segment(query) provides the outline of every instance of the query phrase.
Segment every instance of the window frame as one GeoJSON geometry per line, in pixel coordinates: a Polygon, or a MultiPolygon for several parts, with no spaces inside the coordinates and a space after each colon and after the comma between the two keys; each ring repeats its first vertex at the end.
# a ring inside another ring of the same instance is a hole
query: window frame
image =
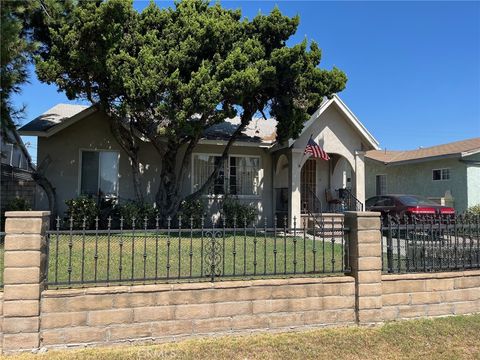
{"type": "MultiPolygon", "coordinates": [[[[78,175],[77,186],[77,196],[82,196],[81,189],[82,191],[81,185],[82,174],[83,152],[98,152],[96,153],[107,152],[116,153],[118,156],[118,168],[117,179],[118,181],[117,186],[117,190],[115,196],[117,198],[119,197],[120,187],[120,156],[121,154],[119,150],[107,149],[96,149],[84,148],[80,148],[79,151],[78,175]]],[[[100,170],[99,168],[97,179],[97,188],[100,182],[100,170]]],[[[100,162],[99,165],[100,167],[100,162]]]]}
{"type": "MultiPolygon", "coordinates": [[[[230,157],[243,157],[254,158],[258,159],[258,195],[241,195],[227,194],[236,197],[240,199],[261,199],[263,190],[260,185],[263,179],[262,157],[259,155],[231,154],[229,154],[226,162],[227,168],[226,172],[224,169],[224,178],[230,179],[230,157]]],[[[190,180],[191,184],[190,188],[192,193],[197,190],[194,190],[194,157],[200,155],[219,157],[221,157],[223,153],[205,152],[196,152],[191,154],[190,180]]],[[[225,197],[225,194],[205,194],[201,197],[209,199],[217,199],[225,197]]],[[[230,184],[223,183],[226,190],[230,191],[230,184]]]]}
{"type": "Polygon", "coordinates": [[[389,193],[388,192],[387,185],[388,175],[384,173],[380,174],[376,174],[375,177],[375,196],[384,196],[389,193]],[[380,177],[384,177],[385,181],[384,183],[385,193],[379,194],[377,192],[377,179],[380,177]]]}
{"type": "Polygon", "coordinates": [[[434,168],[436,169],[432,169],[431,176],[432,182],[447,181],[449,181],[451,178],[451,168],[434,168]],[[434,175],[433,175],[435,171],[440,171],[440,179],[434,179],[434,175]],[[448,171],[448,178],[444,178],[444,171],[448,171]]]}

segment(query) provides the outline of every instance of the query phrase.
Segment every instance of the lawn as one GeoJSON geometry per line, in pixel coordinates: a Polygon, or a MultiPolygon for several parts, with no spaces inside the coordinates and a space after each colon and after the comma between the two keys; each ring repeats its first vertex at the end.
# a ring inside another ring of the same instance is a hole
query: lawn
{"type": "MultiPolygon", "coordinates": [[[[154,279],[167,280],[179,280],[190,279],[209,280],[212,249],[211,237],[186,231],[179,236],[177,232],[173,235],[140,232],[134,233],[130,232],[93,235],[71,234],[50,235],[48,278],[49,283],[70,283],[81,282],[114,283],[120,280],[135,282],[150,282],[154,279]]],[[[303,236],[283,235],[279,234],[275,237],[268,233],[239,233],[234,235],[229,233],[216,238],[215,249],[215,272],[223,278],[248,277],[293,274],[311,275],[323,273],[343,273],[343,247],[340,239],[336,239],[334,244],[329,238],[313,239],[310,235],[303,236]]]]}
{"type": "Polygon", "coordinates": [[[25,354],[7,358],[14,360],[49,360],[64,359],[79,360],[166,359],[228,359],[232,360],[239,359],[329,359],[374,359],[417,359],[428,360],[457,359],[480,359],[480,315],[441,318],[430,320],[416,320],[390,323],[376,328],[356,327],[318,330],[277,334],[260,334],[244,336],[231,336],[215,338],[189,340],[168,344],[80,350],[54,351],[39,355],[25,354]]]}

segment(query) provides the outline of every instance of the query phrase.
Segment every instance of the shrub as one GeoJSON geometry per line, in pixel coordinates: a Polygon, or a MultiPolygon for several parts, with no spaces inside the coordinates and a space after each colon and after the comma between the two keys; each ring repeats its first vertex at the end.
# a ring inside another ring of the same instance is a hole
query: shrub
{"type": "Polygon", "coordinates": [[[480,216],[480,204],[478,204],[473,206],[469,208],[468,208],[465,214],[466,216],[471,217],[480,216]]]}
{"type": "Polygon", "coordinates": [[[5,215],[4,211],[29,211],[32,210],[30,205],[28,201],[26,199],[22,198],[16,198],[11,200],[6,204],[5,209],[1,212],[0,223],[0,228],[3,232],[4,229],[5,221],[5,215]]]}
{"type": "Polygon", "coordinates": [[[133,219],[135,219],[135,228],[143,228],[145,219],[146,218],[149,226],[155,225],[155,219],[158,213],[157,209],[153,205],[145,203],[141,203],[133,201],[130,201],[126,203],[118,206],[118,215],[124,219],[124,227],[131,227],[133,224],[133,219]]]}
{"type": "Polygon", "coordinates": [[[66,216],[67,226],[70,226],[70,218],[74,219],[73,220],[73,227],[77,229],[83,228],[83,222],[85,218],[85,224],[87,228],[93,228],[95,225],[95,220],[99,213],[99,209],[96,202],[93,198],[85,196],[78,196],[80,197],[64,201],[67,206],[66,216]]]}
{"type": "Polygon", "coordinates": [[[182,223],[190,226],[190,219],[194,220],[193,221],[193,228],[197,228],[201,227],[201,220],[205,215],[205,209],[206,207],[204,201],[201,200],[187,201],[184,200],[181,205],[180,210],[178,214],[182,216],[182,223]]]}
{"type": "Polygon", "coordinates": [[[30,204],[27,199],[22,198],[18,197],[16,198],[11,200],[7,203],[5,207],[6,211],[28,211],[32,210],[30,204]]]}
{"type": "Polygon", "coordinates": [[[244,204],[240,202],[236,199],[225,199],[222,210],[225,221],[227,227],[233,227],[235,216],[236,218],[236,227],[243,227],[246,222],[246,226],[250,226],[256,221],[257,213],[256,208],[252,205],[248,204],[244,204]]]}

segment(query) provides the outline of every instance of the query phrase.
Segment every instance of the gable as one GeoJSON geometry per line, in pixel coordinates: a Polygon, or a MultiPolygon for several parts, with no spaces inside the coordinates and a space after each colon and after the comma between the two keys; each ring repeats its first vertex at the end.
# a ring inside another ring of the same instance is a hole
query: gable
{"type": "Polygon", "coordinates": [[[357,137],[361,138],[361,142],[365,145],[362,150],[375,150],[379,149],[379,143],[353,113],[335,93],[331,99],[323,102],[319,108],[305,124],[300,137],[295,142],[299,140],[303,143],[300,139],[304,138],[306,133],[308,137],[313,133],[313,129],[321,118],[324,118],[323,114],[333,108],[341,115],[343,120],[353,129],[357,137]]]}

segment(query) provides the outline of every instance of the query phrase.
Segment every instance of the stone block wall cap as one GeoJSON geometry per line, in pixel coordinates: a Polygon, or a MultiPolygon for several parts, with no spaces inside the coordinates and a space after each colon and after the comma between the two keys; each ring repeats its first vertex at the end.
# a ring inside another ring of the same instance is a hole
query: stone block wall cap
{"type": "Polygon", "coordinates": [[[50,211],[8,211],[6,212],[5,213],[5,217],[8,218],[26,218],[39,217],[43,217],[50,216],[50,211]]]}
{"type": "Polygon", "coordinates": [[[355,211],[347,211],[343,214],[348,217],[354,216],[359,217],[380,217],[382,213],[378,212],[368,211],[363,212],[355,211]]]}
{"type": "MultiPolygon", "coordinates": [[[[325,218],[340,218],[346,216],[342,213],[321,213],[321,216],[325,218]]],[[[310,215],[304,214],[301,215],[307,217],[310,215]]]]}

